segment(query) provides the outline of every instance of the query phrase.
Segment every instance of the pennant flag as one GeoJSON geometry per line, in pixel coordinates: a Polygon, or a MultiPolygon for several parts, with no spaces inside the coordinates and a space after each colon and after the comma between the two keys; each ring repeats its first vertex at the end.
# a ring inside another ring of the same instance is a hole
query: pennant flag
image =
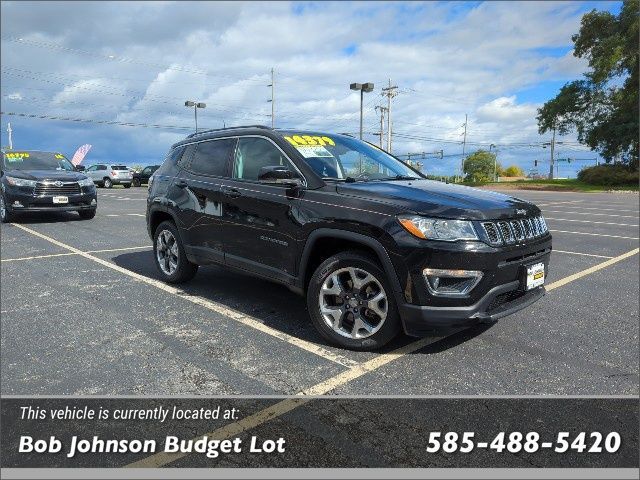
{"type": "Polygon", "coordinates": [[[86,155],[89,151],[93,145],[87,144],[84,145],[80,146],[74,154],[72,158],[71,163],[75,166],[79,165],[83,160],[86,155]]]}

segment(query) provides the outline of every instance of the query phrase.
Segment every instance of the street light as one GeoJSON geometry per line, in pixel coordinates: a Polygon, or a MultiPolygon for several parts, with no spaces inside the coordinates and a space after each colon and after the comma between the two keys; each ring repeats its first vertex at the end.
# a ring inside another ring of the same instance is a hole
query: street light
{"type": "Polygon", "coordinates": [[[206,107],[206,103],[198,102],[188,100],[186,101],[185,102],[185,106],[188,107],[194,107],[195,123],[195,133],[199,132],[198,131],[197,114],[197,109],[200,108],[204,108],[206,107]]]}
{"type": "Polygon", "coordinates": [[[364,92],[372,92],[374,89],[374,83],[366,83],[362,84],[358,83],[350,83],[350,89],[355,91],[359,90],[361,94],[360,97],[360,126],[359,137],[362,141],[363,133],[363,96],[364,92]]]}
{"type": "MultiPolygon", "coordinates": [[[[498,181],[497,172],[497,151],[496,154],[494,157],[494,181],[498,181]]],[[[496,145],[495,144],[491,144],[489,148],[489,152],[491,152],[492,148],[496,147],[496,145]]]]}

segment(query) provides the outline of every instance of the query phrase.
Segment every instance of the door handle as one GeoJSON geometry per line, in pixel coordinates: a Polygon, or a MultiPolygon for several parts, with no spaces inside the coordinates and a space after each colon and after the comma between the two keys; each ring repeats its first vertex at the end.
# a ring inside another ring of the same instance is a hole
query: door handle
{"type": "Polygon", "coordinates": [[[233,198],[237,198],[241,196],[242,196],[242,194],[238,189],[227,187],[223,187],[222,189],[222,193],[226,196],[233,198]]]}
{"type": "Polygon", "coordinates": [[[180,179],[176,181],[175,185],[179,188],[186,188],[188,185],[186,181],[182,179],[180,179]]]}

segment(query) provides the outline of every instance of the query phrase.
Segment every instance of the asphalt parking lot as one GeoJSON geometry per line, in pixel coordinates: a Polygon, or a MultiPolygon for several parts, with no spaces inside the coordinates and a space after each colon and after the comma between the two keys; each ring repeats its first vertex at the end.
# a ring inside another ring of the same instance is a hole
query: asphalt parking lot
{"type": "Polygon", "coordinates": [[[489,327],[467,329],[442,338],[399,338],[382,352],[353,352],[331,347],[322,340],[309,322],[303,299],[283,287],[211,266],[202,268],[193,281],[177,288],[158,282],[144,219],[146,188],[99,190],[99,212],[93,220],[82,221],[74,214],[22,217],[18,223],[1,226],[1,386],[3,395],[216,395],[241,394],[457,395],[638,395],[638,342],[638,194],[588,194],[517,191],[514,196],[535,201],[542,208],[554,238],[548,294],[536,304],[489,327]]]}

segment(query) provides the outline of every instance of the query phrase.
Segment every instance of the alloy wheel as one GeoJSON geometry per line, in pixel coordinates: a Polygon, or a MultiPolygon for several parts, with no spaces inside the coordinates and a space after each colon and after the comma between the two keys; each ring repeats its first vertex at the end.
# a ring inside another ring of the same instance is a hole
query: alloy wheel
{"type": "Polygon", "coordinates": [[[172,276],[178,267],[178,263],[179,253],[177,241],[173,234],[168,230],[162,230],[157,237],[156,246],[156,255],[158,263],[162,272],[168,276],[172,276]]]}
{"type": "Polygon", "coordinates": [[[325,322],[333,331],[342,336],[355,339],[367,338],[375,334],[383,325],[387,317],[389,305],[386,293],[380,281],[372,274],[361,268],[348,267],[338,269],[333,272],[325,279],[320,290],[319,297],[320,312],[325,322]]]}

